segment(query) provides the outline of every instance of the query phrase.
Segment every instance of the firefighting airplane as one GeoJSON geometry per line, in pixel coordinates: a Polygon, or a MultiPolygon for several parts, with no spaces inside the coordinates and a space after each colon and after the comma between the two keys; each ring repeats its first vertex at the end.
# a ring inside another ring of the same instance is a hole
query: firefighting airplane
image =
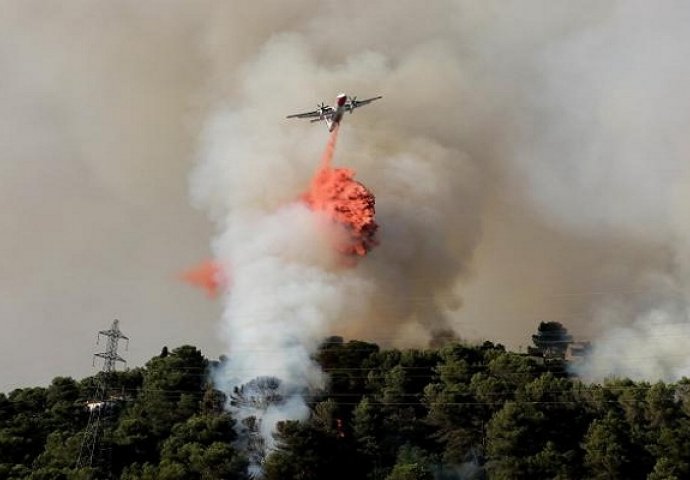
{"type": "Polygon", "coordinates": [[[342,93],[336,97],[336,108],[323,104],[317,105],[317,110],[297,114],[289,115],[285,118],[311,118],[310,122],[312,123],[325,120],[329,132],[332,132],[342,121],[343,115],[346,111],[353,112],[355,108],[361,107],[383,97],[379,96],[363,100],[357,100],[357,97],[348,97],[346,94],[342,93]]]}

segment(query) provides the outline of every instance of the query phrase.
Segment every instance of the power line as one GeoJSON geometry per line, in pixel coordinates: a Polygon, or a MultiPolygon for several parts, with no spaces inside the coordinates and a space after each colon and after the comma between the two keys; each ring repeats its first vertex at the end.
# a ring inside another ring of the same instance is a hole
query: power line
{"type": "Polygon", "coordinates": [[[110,458],[110,452],[108,444],[104,442],[102,436],[111,419],[113,402],[108,399],[108,382],[118,362],[127,363],[117,352],[119,340],[125,340],[128,346],[129,339],[119,330],[119,321],[115,318],[109,330],[98,331],[97,345],[102,335],[107,338],[105,352],[94,354],[94,362],[97,357],[103,359],[103,366],[97,380],[97,384],[94,397],[86,404],[90,411],[87,426],[85,430],[75,468],[93,467],[97,449],[99,454],[97,460],[102,463],[110,458]]]}

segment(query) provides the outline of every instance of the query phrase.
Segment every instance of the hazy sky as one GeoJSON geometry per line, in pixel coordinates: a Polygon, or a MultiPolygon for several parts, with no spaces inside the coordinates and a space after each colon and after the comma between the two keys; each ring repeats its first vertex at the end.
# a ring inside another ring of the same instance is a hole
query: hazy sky
{"type": "Polygon", "coordinates": [[[95,345],[96,331],[108,328],[114,318],[120,319],[122,329],[131,339],[131,350],[122,355],[133,365],[140,364],[165,346],[189,343],[201,346],[211,355],[219,353],[213,331],[219,308],[202,295],[177,281],[178,272],[208,256],[210,227],[203,214],[189,207],[187,177],[193,163],[199,114],[197,100],[204,79],[194,18],[179,19],[184,12],[165,11],[162,4],[145,6],[132,2],[43,2],[3,1],[0,32],[0,156],[0,261],[2,276],[0,287],[0,352],[0,390],[46,382],[57,374],[83,376],[93,372],[90,355],[104,347],[95,345]]]}
{"type": "MultiPolygon", "coordinates": [[[[445,302],[444,318],[463,337],[525,345],[539,321],[554,320],[634,360],[641,347],[651,367],[631,374],[673,378],[690,368],[683,349],[690,332],[687,316],[688,267],[690,266],[687,79],[690,73],[690,7],[684,2],[302,1],[295,2],[0,0],[0,391],[47,382],[54,376],[90,374],[96,331],[107,328],[115,317],[132,342],[124,356],[138,366],[165,346],[198,345],[211,357],[224,352],[218,337],[222,305],[178,281],[178,272],[212,255],[214,195],[242,202],[243,188],[226,190],[213,183],[190,201],[190,176],[209,149],[226,148],[230,169],[238,168],[235,179],[263,192],[268,206],[301,187],[327,138],[323,127],[285,122],[284,115],[329,100],[342,89],[360,96],[383,94],[384,100],[347,118],[336,161],[358,168],[359,178],[377,194],[382,243],[363,270],[382,280],[388,275],[398,288],[382,292],[378,302],[405,321],[403,328],[415,323],[401,309],[423,312],[414,295],[433,295],[445,302]],[[279,188],[265,180],[268,166],[280,169],[279,188]],[[387,301],[385,295],[411,294],[411,303],[387,301]],[[239,124],[223,138],[224,118],[239,124]],[[401,273],[417,272],[417,278],[399,279],[401,273]]],[[[342,330],[372,340],[400,340],[400,326],[380,311],[342,330]]]]}

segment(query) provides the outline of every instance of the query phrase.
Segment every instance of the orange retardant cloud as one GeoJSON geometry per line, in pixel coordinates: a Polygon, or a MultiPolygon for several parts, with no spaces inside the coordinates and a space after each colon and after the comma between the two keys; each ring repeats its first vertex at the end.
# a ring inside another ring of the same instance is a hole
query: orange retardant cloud
{"type": "Polygon", "coordinates": [[[349,234],[349,242],[340,248],[346,254],[363,256],[378,244],[375,236],[378,226],[375,220],[375,197],[364,185],[354,180],[355,171],[345,168],[332,168],[331,164],[335,149],[338,131],[337,127],[331,134],[326,149],[323,154],[320,168],[316,172],[311,182],[309,190],[302,196],[302,200],[313,210],[325,212],[333,221],[344,226],[349,234]]]}
{"type": "Polygon", "coordinates": [[[228,278],[227,273],[223,271],[217,263],[211,260],[209,260],[183,273],[181,277],[184,281],[196,287],[199,287],[205,290],[210,298],[215,298],[223,287],[228,284],[228,278]]]}

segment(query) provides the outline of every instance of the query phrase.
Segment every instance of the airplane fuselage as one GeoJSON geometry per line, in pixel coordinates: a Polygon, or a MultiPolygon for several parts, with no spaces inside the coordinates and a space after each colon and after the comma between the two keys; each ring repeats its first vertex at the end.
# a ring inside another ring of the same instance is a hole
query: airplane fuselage
{"type": "Polygon", "coordinates": [[[326,118],[326,122],[329,132],[331,132],[339,125],[346,110],[345,106],[347,101],[347,97],[345,94],[341,94],[336,97],[335,107],[330,119],[326,118]]]}

